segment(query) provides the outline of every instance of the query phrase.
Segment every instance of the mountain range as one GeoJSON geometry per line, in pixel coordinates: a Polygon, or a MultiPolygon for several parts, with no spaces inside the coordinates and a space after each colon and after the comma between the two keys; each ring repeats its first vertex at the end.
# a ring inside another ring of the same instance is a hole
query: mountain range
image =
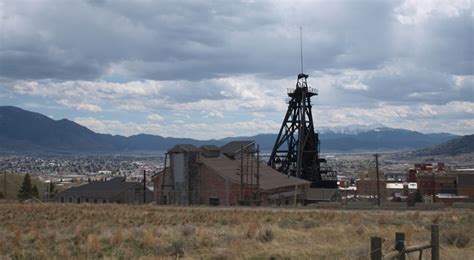
{"type": "MultiPolygon", "coordinates": [[[[156,135],[140,134],[127,137],[123,136],[97,133],[68,119],[54,120],[41,114],[24,110],[13,106],[0,106],[0,152],[27,152],[31,153],[40,152],[86,153],[95,152],[101,153],[142,152],[151,152],[164,151],[179,143],[186,143],[198,146],[205,144],[213,144],[219,146],[231,141],[240,140],[254,140],[260,145],[260,149],[265,152],[271,151],[278,134],[260,134],[253,136],[231,137],[221,139],[203,140],[198,140],[187,138],[164,137],[156,135]]],[[[440,144],[459,136],[446,133],[428,134],[402,129],[396,129],[376,125],[372,126],[355,126],[332,129],[327,128],[320,130],[321,152],[358,152],[379,150],[388,151],[414,150],[440,144]]]]}

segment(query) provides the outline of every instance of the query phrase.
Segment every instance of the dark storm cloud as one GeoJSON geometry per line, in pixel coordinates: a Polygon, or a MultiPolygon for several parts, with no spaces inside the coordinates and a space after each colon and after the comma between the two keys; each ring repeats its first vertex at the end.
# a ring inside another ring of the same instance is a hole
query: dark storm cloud
{"type": "Polygon", "coordinates": [[[271,77],[283,77],[291,75],[298,71],[299,58],[298,26],[303,24],[305,32],[305,42],[306,68],[311,69],[344,68],[349,67],[372,68],[387,59],[388,51],[385,47],[390,38],[387,29],[392,21],[393,4],[372,2],[343,2],[318,4],[304,3],[295,10],[278,8],[272,3],[260,1],[255,3],[247,2],[221,2],[197,1],[178,3],[174,1],[144,1],[131,4],[127,1],[103,1],[66,2],[50,1],[11,1],[6,3],[4,20],[8,35],[2,48],[3,58],[2,76],[24,79],[27,73],[28,78],[87,79],[100,76],[113,64],[122,64],[131,78],[166,79],[189,79],[194,80],[239,74],[262,74],[271,77]],[[10,54],[17,53],[19,45],[24,50],[21,56],[10,54]],[[306,16],[296,21],[287,20],[304,14],[306,16]],[[60,53],[50,52],[51,47],[58,49],[60,53]],[[26,72],[18,72],[23,65],[26,72]]]}
{"type": "Polygon", "coordinates": [[[48,78],[64,80],[75,80],[79,76],[84,79],[94,79],[101,76],[104,71],[104,68],[94,60],[76,59],[69,57],[64,57],[46,52],[12,51],[4,51],[0,53],[0,66],[1,76],[8,78],[29,80],[34,79],[48,78]]]}
{"type": "Polygon", "coordinates": [[[405,2],[399,1],[311,1],[298,3],[279,1],[274,2],[200,1],[143,1],[131,2],[122,0],[54,1],[9,1],[3,3],[2,26],[2,43],[0,47],[0,77],[25,80],[87,80],[102,79],[114,76],[128,80],[186,80],[195,82],[197,88],[189,89],[187,84],[176,85],[177,91],[169,90],[168,96],[179,101],[197,99],[226,99],[218,86],[211,86],[207,89],[201,86],[206,79],[252,74],[262,78],[281,79],[299,74],[299,25],[303,26],[304,38],[305,70],[344,74],[346,70],[373,71],[371,75],[357,79],[368,89],[359,89],[350,86],[350,81],[342,81],[335,85],[346,91],[362,97],[387,101],[445,103],[451,100],[469,100],[470,85],[456,88],[452,75],[473,75],[472,17],[470,9],[461,9],[454,15],[432,15],[414,23],[400,23],[398,8],[405,2]],[[385,67],[396,67],[394,73],[385,67]]]}

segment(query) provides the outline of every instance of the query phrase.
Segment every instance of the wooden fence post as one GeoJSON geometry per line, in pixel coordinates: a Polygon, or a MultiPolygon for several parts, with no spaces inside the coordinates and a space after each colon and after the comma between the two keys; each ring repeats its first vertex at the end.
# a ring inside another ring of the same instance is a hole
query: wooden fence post
{"type": "Polygon", "coordinates": [[[439,257],[440,254],[439,249],[439,226],[435,224],[434,224],[432,225],[431,226],[431,250],[432,260],[437,260],[441,259],[439,257]]]}
{"type": "Polygon", "coordinates": [[[395,236],[395,240],[396,244],[395,245],[395,249],[400,252],[398,259],[399,260],[405,260],[405,246],[406,248],[405,241],[405,233],[400,232],[396,232],[395,236]]]}
{"type": "Polygon", "coordinates": [[[382,260],[382,238],[377,236],[373,236],[372,238],[371,236],[371,253],[370,251],[371,260],[382,260]]]}

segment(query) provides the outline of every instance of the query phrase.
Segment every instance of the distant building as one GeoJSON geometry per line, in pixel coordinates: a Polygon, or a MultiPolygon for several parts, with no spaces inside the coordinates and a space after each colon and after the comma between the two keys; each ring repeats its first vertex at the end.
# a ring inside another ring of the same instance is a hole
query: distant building
{"type": "Polygon", "coordinates": [[[451,172],[456,175],[457,179],[457,195],[459,196],[463,196],[467,197],[466,201],[473,202],[474,202],[474,169],[458,169],[451,172]]]}
{"type": "MultiPolygon", "coordinates": [[[[357,196],[363,196],[376,197],[377,195],[377,181],[374,179],[365,179],[361,180],[357,180],[356,182],[357,192],[357,196]]],[[[380,180],[378,185],[379,185],[380,198],[385,198],[392,194],[388,194],[386,187],[386,181],[382,180],[380,180]]]]}
{"type": "Polygon", "coordinates": [[[159,204],[200,205],[271,205],[292,204],[296,201],[304,202],[305,190],[309,188],[310,182],[293,177],[289,177],[277,171],[258,160],[257,152],[253,141],[237,141],[228,143],[220,148],[208,145],[198,148],[192,145],[184,144],[177,145],[168,151],[170,165],[163,171],[153,176],[155,201],[159,204]]]}
{"type": "Polygon", "coordinates": [[[447,169],[444,163],[440,162],[437,165],[437,171],[434,171],[431,164],[415,164],[415,169],[410,169],[410,175],[415,170],[418,188],[423,195],[428,196],[438,202],[444,202],[450,204],[454,202],[474,202],[474,169],[447,169]]]}
{"type": "Polygon", "coordinates": [[[306,204],[308,204],[320,202],[338,202],[342,201],[342,196],[341,192],[337,189],[321,188],[311,188],[305,190],[305,200],[306,204]]]}
{"type": "Polygon", "coordinates": [[[429,195],[441,193],[446,194],[452,194],[457,195],[457,179],[456,175],[448,174],[437,174],[433,173],[431,174],[419,174],[417,177],[418,188],[423,195],[429,195]]]}
{"type": "Polygon", "coordinates": [[[122,177],[117,177],[107,181],[93,181],[87,184],[70,188],[62,192],[57,195],[57,201],[63,203],[119,203],[140,204],[144,202],[144,198],[147,203],[153,201],[153,193],[147,189],[144,190],[144,185],[140,182],[128,182],[122,177]]]}

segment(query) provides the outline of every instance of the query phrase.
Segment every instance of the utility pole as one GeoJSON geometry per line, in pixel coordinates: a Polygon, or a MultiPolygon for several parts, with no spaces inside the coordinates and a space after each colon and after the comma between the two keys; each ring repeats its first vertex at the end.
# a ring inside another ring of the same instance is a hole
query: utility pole
{"type": "Polygon", "coordinates": [[[379,180],[380,182],[379,177],[379,163],[378,161],[379,155],[377,152],[375,155],[374,153],[376,165],[376,173],[377,189],[377,204],[380,208],[380,189],[379,180]]]}
{"type": "Polygon", "coordinates": [[[257,161],[256,178],[256,183],[257,187],[256,196],[257,203],[259,203],[260,196],[259,191],[259,184],[260,178],[259,174],[260,168],[260,154],[259,145],[257,145],[257,161]]]}
{"type": "Polygon", "coordinates": [[[433,170],[432,171],[432,193],[431,191],[432,195],[432,203],[435,203],[436,202],[436,198],[435,187],[436,186],[435,179],[435,174],[433,170]]]}
{"type": "Polygon", "coordinates": [[[143,173],[143,203],[146,204],[146,189],[147,191],[146,182],[146,170],[144,170],[143,173]]]}
{"type": "Polygon", "coordinates": [[[240,173],[240,200],[242,204],[243,202],[243,190],[244,186],[243,169],[244,165],[243,150],[243,145],[241,146],[241,150],[240,173]]]}
{"type": "Polygon", "coordinates": [[[6,185],[7,181],[7,174],[5,169],[4,174],[4,199],[7,200],[7,191],[6,187],[7,189],[7,183],[6,185]]]}

